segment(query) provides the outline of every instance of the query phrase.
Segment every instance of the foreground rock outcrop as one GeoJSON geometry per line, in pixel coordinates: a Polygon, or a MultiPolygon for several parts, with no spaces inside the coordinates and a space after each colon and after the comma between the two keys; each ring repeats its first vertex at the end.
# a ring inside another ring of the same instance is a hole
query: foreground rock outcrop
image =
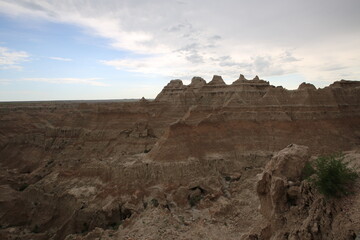
{"type": "MultiPolygon", "coordinates": [[[[261,203],[260,210],[261,214],[268,220],[268,225],[261,230],[259,234],[252,235],[256,239],[303,239],[307,240],[316,239],[354,239],[360,236],[360,212],[358,208],[360,201],[360,181],[358,180],[353,187],[354,194],[341,198],[326,198],[317,192],[315,188],[307,181],[301,179],[301,171],[310,157],[308,147],[296,145],[290,145],[278,153],[268,162],[257,184],[257,192],[261,203]]],[[[359,172],[360,168],[360,151],[348,152],[345,156],[345,161],[350,163],[350,166],[359,172]]]]}
{"type": "MultiPolygon", "coordinates": [[[[241,76],[228,86],[220,76],[216,76],[208,83],[200,77],[194,77],[189,85],[184,85],[181,80],[172,80],[153,101],[144,99],[130,102],[104,101],[9,103],[0,103],[0,239],[257,239],[280,239],[285,236],[301,239],[345,239],[358,233],[357,210],[352,205],[358,204],[357,195],[335,203],[327,202],[310,187],[299,179],[299,172],[304,164],[311,156],[338,151],[348,151],[356,149],[360,144],[360,82],[342,80],[322,89],[317,89],[311,84],[301,84],[297,90],[287,90],[281,87],[276,87],[258,77],[248,80],[241,76]],[[297,143],[286,148],[290,143],[297,143]]],[[[348,157],[358,159],[358,151],[348,152],[348,157]]]]}

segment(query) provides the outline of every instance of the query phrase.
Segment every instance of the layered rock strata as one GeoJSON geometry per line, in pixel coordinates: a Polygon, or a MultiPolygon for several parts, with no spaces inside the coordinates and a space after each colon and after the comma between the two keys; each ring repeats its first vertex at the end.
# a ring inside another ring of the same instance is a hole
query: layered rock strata
{"type": "Polygon", "coordinates": [[[177,81],[176,88],[171,81],[156,98],[154,102],[165,102],[170,103],[180,109],[187,109],[186,114],[177,122],[171,125],[156,144],[151,154],[154,159],[167,161],[173,159],[174,155],[182,159],[193,156],[200,157],[212,152],[228,152],[265,150],[270,151],[278,151],[293,142],[310,146],[310,153],[321,153],[351,149],[359,144],[360,131],[358,127],[360,123],[360,83],[355,81],[348,81],[342,80],[322,89],[316,89],[312,84],[302,83],[297,90],[288,90],[270,85],[268,81],[260,80],[257,76],[252,80],[247,80],[240,74],[240,78],[230,85],[226,85],[220,76],[214,76],[213,80],[206,84],[202,82],[201,87],[192,88],[193,84],[186,86],[177,81]]]}
{"type": "MultiPolygon", "coordinates": [[[[261,224],[264,229],[276,229],[278,225],[269,224],[267,220],[272,211],[263,215],[256,209],[260,205],[274,200],[258,200],[256,189],[257,176],[274,153],[293,143],[307,145],[307,155],[349,150],[360,144],[360,83],[355,81],[340,81],[322,89],[316,89],[312,84],[301,84],[297,90],[287,90],[260,79],[247,80],[242,75],[232,84],[228,86],[220,76],[216,76],[208,83],[200,77],[194,77],[189,85],[184,85],[181,80],[172,80],[161,92],[154,101],[143,99],[131,102],[62,102],[0,103],[0,207],[0,239],[118,239],[169,239],[173,238],[182,239],[238,239],[261,235],[256,231],[261,224]]],[[[265,204],[269,210],[284,207],[265,204]]]]}

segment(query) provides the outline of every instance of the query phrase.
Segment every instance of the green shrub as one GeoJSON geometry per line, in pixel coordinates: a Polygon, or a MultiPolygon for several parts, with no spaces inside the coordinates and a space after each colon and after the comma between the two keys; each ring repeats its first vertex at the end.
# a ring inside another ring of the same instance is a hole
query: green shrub
{"type": "Polygon", "coordinates": [[[313,183],[320,193],[328,197],[340,197],[344,195],[348,195],[350,192],[351,183],[354,182],[358,175],[354,170],[350,169],[347,165],[343,160],[344,159],[343,155],[331,155],[317,158],[313,164],[314,166],[310,165],[312,164],[305,165],[303,172],[303,176],[308,178],[313,183]]]}
{"type": "Polygon", "coordinates": [[[312,176],[312,175],[316,173],[316,171],[313,167],[310,162],[306,162],[306,163],[302,171],[302,172],[301,176],[303,180],[306,179],[307,179],[312,176]]]}

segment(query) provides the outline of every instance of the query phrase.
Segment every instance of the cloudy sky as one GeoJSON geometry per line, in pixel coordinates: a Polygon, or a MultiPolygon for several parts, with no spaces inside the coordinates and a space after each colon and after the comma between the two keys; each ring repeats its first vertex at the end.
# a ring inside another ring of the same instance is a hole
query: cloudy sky
{"type": "Polygon", "coordinates": [[[321,88],[337,80],[344,79],[360,80],[360,0],[354,0],[194,0],[21,0],[0,0],[0,101],[21,100],[101,99],[140,98],[140,97],[153,98],[170,79],[181,79],[188,84],[192,76],[200,76],[209,81],[214,74],[221,75],[228,85],[237,79],[241,72],[250,80],[256,75],[263,79],[269,80],[273,85],[281,85],[289,89],[294,89],[302,82],[310,82],[321,88]]]}

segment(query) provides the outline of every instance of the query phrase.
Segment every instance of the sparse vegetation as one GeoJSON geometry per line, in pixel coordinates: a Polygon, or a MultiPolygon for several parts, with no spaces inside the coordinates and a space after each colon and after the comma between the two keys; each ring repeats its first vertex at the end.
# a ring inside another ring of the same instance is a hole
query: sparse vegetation
{"type": "Polygon", "coordinates": [[[313,164],[309,163],[304,167],[303,173],[303,177],[310,180],[318,190],[319,192],[327,197],[340,197],[351,193],[350,189],[352,181],[353,183],[358,176],[358,175],[354,170],[348,167],[348,164],[343,161],[344,158],[342,154],[338,155],[323,156],[316,159],[313,164]]]}
{"type": "Polygon", "coordinates": [[[84,233],[85,233],[89,231],[89,227],[88,223],[84,222],[83,224],[83,228],[81,232],[84,233]]]}
{"type": "Polygon", "coordinates": [[[157,199],[152,199],[151,202],[154,207],[158,207],[159,205],[159,203],[157,199]]]}
{"type": "Polygon", "coordinates": [[[192,195],[194,196],[190,196],[189,199],[189,203],[191,207],[193,207],[197,205],[200,201],[202,198],[202,196],[200,195],[192,195]]]}
{"type": "Polygon", "coordinates": [[[306,163],[302,171],[302,175],[301,176],[303,180],[307,179],[312,176],[312,175],[316,173],[315,169],[314,168],[311,164],[310,162],[306,162],[306,163]]]}
{"type": "Polygon", "coordinates": [[[23,183],[19,188],[19,191],[24,191],[29,185],[27,183],[23,183]]]}
{"type": "Polygon", "coordinates": [[[112,222],[108,224],[108,228],[115,230],[117,230],[121,223],[119,222],[112,222]]]}
{"type": "Polygon", "coordinates": [[[35,225],[32,230],[31,232],[34,233],[39,233],[40,231],[39,230],[39,226],[37,225],[35,225]]]}

